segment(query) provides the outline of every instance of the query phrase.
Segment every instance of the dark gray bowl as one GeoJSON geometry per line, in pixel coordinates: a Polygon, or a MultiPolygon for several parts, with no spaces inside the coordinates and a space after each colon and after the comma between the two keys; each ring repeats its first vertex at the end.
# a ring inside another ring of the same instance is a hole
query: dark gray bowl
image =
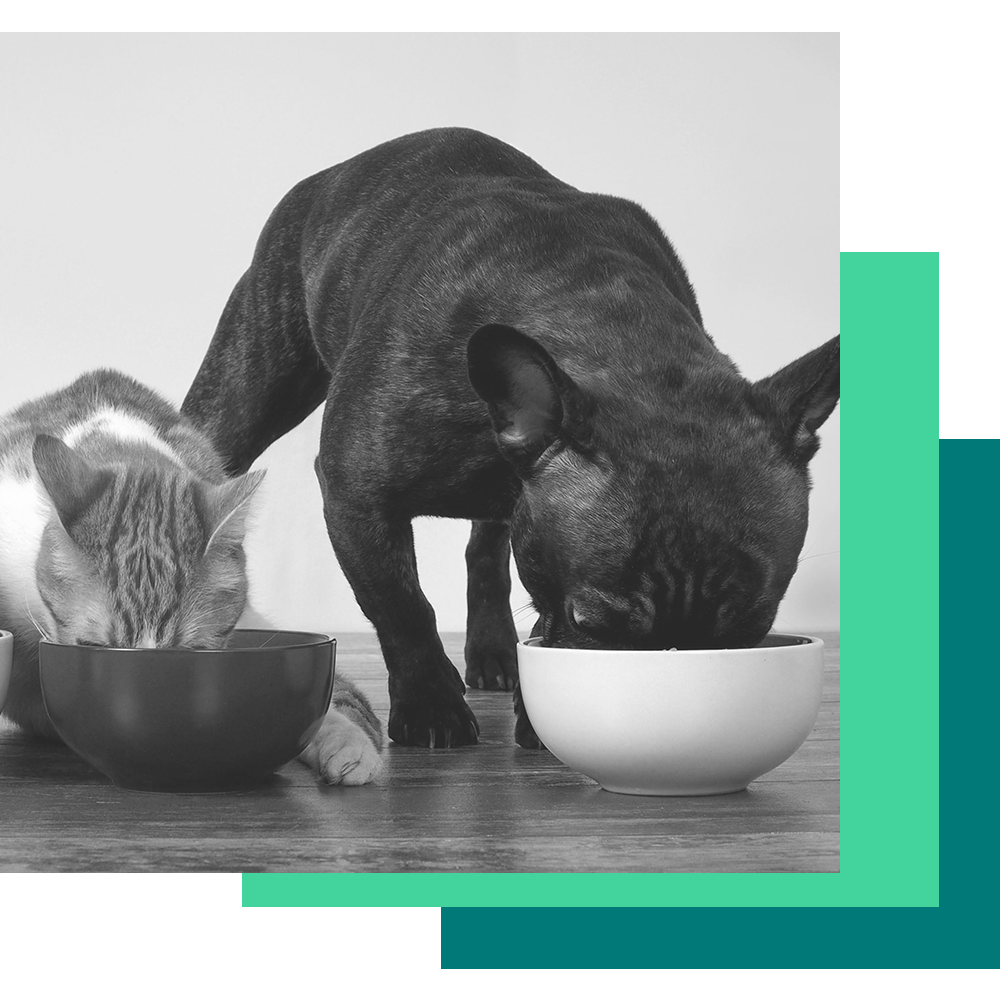
{"type": "Polygon", "coordinates": [[[324,634],[281,631],[236,630],[226,650],[118,649],[39,642],[41,687],[46,711],[59,736],[77,753],[121,787],[151,791],[222,791],[251,787],[297,756],[316,733],[330,704],[334,677],[335,640],[324,634]]]}

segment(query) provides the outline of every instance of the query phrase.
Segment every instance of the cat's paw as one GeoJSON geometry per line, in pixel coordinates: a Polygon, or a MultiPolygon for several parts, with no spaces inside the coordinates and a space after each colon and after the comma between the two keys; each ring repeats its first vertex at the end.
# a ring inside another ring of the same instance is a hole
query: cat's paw
{"type": "Polygon", "coordinates": [[[382,767],[382,760],[378,750],[366,732],[348,718],[331,709],[320,730],[298,758],[313,769],[326,784],[361,785],[369,783],[377,777],[382,767]]]}

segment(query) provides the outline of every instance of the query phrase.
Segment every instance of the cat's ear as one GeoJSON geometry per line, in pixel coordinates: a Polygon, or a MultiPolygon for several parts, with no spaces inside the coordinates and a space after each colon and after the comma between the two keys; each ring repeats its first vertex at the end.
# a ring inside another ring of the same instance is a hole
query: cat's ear
{"type": "Polygon", "coordinates": [[[469,378],[475,391],[487,404],[501,452],[521,475],[526,475],[545,450],[558,439],[579,444],[586,440],[587,400],[583,393],[540,344],[516,329],[504,325],[492,324],[480,328],[470,338],[467,349],[469,378]]]}
{"type": "Polygon", "coordinates": [[[838,336],[783,368],[776,373],[755,383],[755,391],[765,397],[778,417],[780,440],[796,461],[806,464],[820,446],[816,432],[829,416],[837,404],[840,394],[839,381],[840,365],[838,336]]]}
{"type": "Polygon", "coordinates": [[[242,544],[247,531],[248,521],[252,508],[252,500],[264,478],[265,472],[258,469],[215,486],[208,487],[204,494],[203,510],[209,537],[205,547],[206,552],[215,547],[230,547],[242,544]]]}
{"type": "Polygon", "coordinates": [[[61,440],[53,436],[42,434],[36,437],[32,449],[32,458],[40,479],[54,506],[60,520],[67,532],[71,532],[73,526],[110,485],[114,474],[108,470],[95,468],[61,440]]]}
{"type": "Polygon", "coordinates": [[[45,527],[42,534],[35,564],[35,582],[42,600],[42,613],[48,617],[46,634],[50,639],[60,635],[78,636],[82,633],[105,639],[111,635],[108,594],[92,560],[87,557],[74,541],[66,528],[53,518],[45,527]],[[57,621],[52,615],[51,608],[62,608],[61,620],[57,621]]]}

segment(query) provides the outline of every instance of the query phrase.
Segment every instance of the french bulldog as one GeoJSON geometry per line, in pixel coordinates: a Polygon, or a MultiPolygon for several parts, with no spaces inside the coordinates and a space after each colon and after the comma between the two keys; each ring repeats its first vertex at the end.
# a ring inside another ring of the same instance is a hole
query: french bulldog
{"type": "Polygon", "coordinates": [[[447,748],[476,743],[479,730],[461,676],[445,654],[417,575],[410,521],[420,514],[469,519],[466,683],[515,691],[515,739],[521,746],[539,746],[517,692],[516,634],[509,605],[510,552],[539,617],[533,633],[557,647],[693,648],[755,645],[768,631],[797,563],[807,527],[810,459],[819,445],[816,433],[839,400],[839,337],[817,347],[768,378],[749,383],[706,333],[692,286],[676,253],[653,218],[628,199],[580,192],[505,143],[473,130],[445,127],[399,137],[303,180],[283,198],[266,222],[249,268],[233,291],[181,410],[206,432],[233,475],[242,474],[269,445],[325,402],[317,469],[331,543],[360,605],[376,629],[389,673],[389,738],[400,744],[447,748]]]}

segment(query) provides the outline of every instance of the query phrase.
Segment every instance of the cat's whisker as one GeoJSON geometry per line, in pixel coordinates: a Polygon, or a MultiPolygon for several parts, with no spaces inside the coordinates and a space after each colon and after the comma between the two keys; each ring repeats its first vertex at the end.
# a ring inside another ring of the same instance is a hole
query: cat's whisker
{"type": "Polygon", "coordinates": [[[27,615],[32,624],[43,640],[47,641],[51,641],[50,637],[40,625],[32,613],[26,591],[25,590],[24,599],[24,607],[27,615]]]}
{"type": "Polygon", "coordinates": [[[219,614],[224,609],[212,608],[208,608],[186,620],[186,626],[189,628],[223,628],[230,629],[232,625],[227,621],[209,621],[210,618],[219,614]]]}
{"type": "Polygon", "coordinates": [[[229,628],[228,624],[224,622],[208,622],[203,619],[195,618],[189,621],[187,625],[209,628],[229,628]]]}

